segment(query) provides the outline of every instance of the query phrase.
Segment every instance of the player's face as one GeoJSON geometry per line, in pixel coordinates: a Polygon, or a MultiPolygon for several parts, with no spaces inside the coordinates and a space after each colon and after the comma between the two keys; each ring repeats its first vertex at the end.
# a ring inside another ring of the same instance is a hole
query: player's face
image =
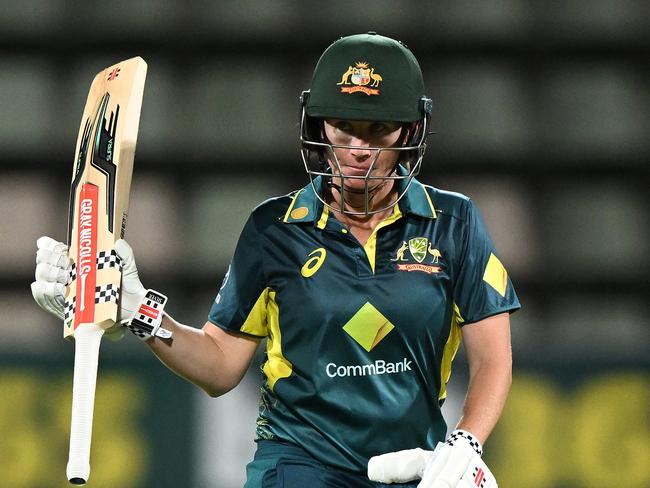
{"type": "MultiPolygon", "coordinates": [[[[403,128],[400,124],[392,122],[379,122],[357,121],[334,119],[325,119],[324,124],[324,131],[326,139],[333,145],[354,146],[354,148],[347,148],[335,147],[334,151],[338,165],[331,156],[328,162],[334,175],[342,174],[344,176],[386,176],[391,175],[398,157],[397,151],[379,151],[370,148],[387,148],[394,147],[400,144],[403,128]]],[[[365,182],[362,178],[354,179],[347,178],[345,182],[345,187],[350,190],[364,190],[365,182]]],[[[369,182],[369,188],[375,187],[378,183],[369,182]]]]}

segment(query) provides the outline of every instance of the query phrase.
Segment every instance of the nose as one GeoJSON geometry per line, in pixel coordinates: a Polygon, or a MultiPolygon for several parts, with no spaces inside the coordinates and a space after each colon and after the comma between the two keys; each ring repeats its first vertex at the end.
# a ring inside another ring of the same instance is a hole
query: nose
{"type": "Polygon", "coordinates": [[[350,146],[354,146],[354,148],[350,150],[350,154],[356,158],[360,158],[367,159],[370,155],[371,152],[368,148],[370,147],[370,143],[366,140],[358,136],[353,136],[349,144],[350,146]]]}

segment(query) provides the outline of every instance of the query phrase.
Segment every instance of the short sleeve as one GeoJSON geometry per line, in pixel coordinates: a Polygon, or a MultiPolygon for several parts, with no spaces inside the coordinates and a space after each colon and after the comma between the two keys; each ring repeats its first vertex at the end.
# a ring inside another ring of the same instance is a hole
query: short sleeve
{"type": "Polygon", "coordinates": [[[454,299],[464,323],[472,323],[502,312],[513,312],[520,308],[519,300],[504,265],[499,258],[496,250],[478,210],[472,201],[468,200],[466,204],[466,212],[463,248],[458,275],[454,289],[454,299]]]}
{"type": "Polygon", "coordinates": [[[208,316],[209,321],[227,331],[244,333],[252,336],[263,337],[267,336],[266,317],[266,312],[269,290],[265,285],[264,273],[261,250],[261,237],[258,232],[251,214],[240,235],[235,252],[220,289],[215,299],[208,316]]]}

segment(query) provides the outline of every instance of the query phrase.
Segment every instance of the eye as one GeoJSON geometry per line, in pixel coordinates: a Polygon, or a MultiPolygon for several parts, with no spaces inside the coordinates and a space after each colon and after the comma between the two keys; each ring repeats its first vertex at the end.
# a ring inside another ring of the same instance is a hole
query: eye
{"type": "Polygon", "coordinates": [[[377,122],[370,124],[369,130],[370,128],[370,133],[375,134],[384,134],[388,132],[389,132],[389,128],[386,124],[377,122]]]}
{"type": "Polygon", "coordinates": [[[372,135],[386,135],[391,133],[399,129],[399,124],[380,122],[375,122],[370,125],[369,130],[372,135]]]}
{"type": "Polygon", "coordinates": [[[333,125],[339,130],[347,133],[351,133],[352,127],[350,123],[346,121],[338,121],[333,125]]]}

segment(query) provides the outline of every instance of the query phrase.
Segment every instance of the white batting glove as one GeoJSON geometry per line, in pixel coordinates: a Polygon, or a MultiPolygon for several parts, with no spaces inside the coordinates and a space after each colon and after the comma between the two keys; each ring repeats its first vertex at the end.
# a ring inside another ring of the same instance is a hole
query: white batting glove
{"type": "MultiPolygon", "coordinates": [[[[72,261],[69,257],[67,245],[44,235],[37,240],[37,246],[35,280],[31,285],[32,294],[37,304],[46,311],[52,314],[60,320],[64,319],[65,293],[65,286],[70,282],[72,261]]],[[[121,293],[119,298],[121,306],[117,326],[106,331],[104,335],[113,340],[121,339],[123,332],[121,325],[130,320],[138,309],[145,295],[146,291],[139,279],[131,247],[123,240],[118,240],[115,244],[115,249],[122,262],[123,269],[122,274],[121,293]]]]}
{"type": "Polygon", "coordinates": [[[119,324],[124,324],[132,318],[138,309],[146,293],[146,290],[140,281],[132,248],[125,240],[121,239],[115,242],[115,250],[122,263],[122,275],[120,304],[121,308],[118,320],[119,324]]]}
{"type": "Polygon", "coordinates": [[[488,467],[481,459],[482,449],[477,439],[468,432],[460,430],[455,430],[448,437],[445,443],[439,443],[434,451],[425,451],[417,449],[389,453],[371,458],[368,465],[368,476],[371,480],[387,483],[411,481],[417,479],[422,479],[417,488],[498,488],[496,481],[488,467]]]}
{"type": "Polygon", "coordinates": [[[144,288],[139,278],[132,248],[125,240],[121,239],[115,242],[115,250],[122,263],[122,284],[120,301],[121,307],[121,313],[119,323],[126,326],[132,333],[142,340],[145,341],[155,336],[165,339],[171,338],[172,333],[162,327],[163,310],[168,298],[157,291],[144,288]]]}
{"type": "Polygon", "coordinates": [[[68,249],[66,245],[47,236],[43,236],[37,240],[35,280],[31,285],[32,294],[37,304],[43,309],[62,321],[64,317],[65,293],[65,286],[70,278],[71,261],[67,254],[68,249]]]}
{"type": "Polygon", "coordinates": [[[482,452],[482,447],[479,441],[471,434],[462,430],[455,430],[449,435],[444,443],[439,443],[435,449],[433,457],[424,470],[424,474],[418,488],[498,488],[497,482],[489,469],[481,458],[482,452]]]}

